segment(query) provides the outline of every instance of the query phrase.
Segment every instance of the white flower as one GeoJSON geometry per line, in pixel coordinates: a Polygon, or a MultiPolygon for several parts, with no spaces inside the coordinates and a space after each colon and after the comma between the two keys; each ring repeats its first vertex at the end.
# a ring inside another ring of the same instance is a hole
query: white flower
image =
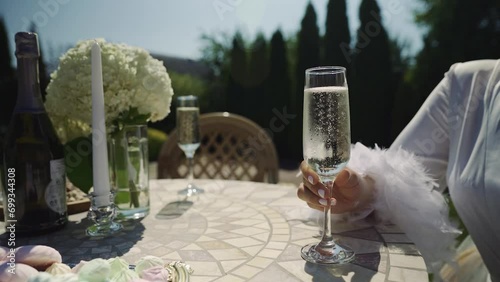
{"type": "MultiPolygon", "coordinates": [[[[147,51],[143,49],[122,44],[109,43],[100,38],[98,42],[101,48],[105,107],[106,113],[106,125],[110,132],[116,125],[129,123],[138,118],[149,121],[156,121],[161,120],[169,114],[173,91],[170,78],[162,62],[151,57],[147,51]]],[[[74,138],[74,131],[79,128],[82,135],[89,133],[89,127],[91,123],[91,47],[95,40],[86,40],[78,43],[61,57],[58,69],[51,74],[51,81],[48,86],[45,106],[56,128],[72,127],[72,136],[67,136],[74,138]]]]}

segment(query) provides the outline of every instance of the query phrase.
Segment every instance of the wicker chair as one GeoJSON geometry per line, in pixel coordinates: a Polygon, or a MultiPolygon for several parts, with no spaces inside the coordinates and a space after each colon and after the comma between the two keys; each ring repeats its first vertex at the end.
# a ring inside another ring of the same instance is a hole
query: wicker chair
{"type": "MultiPolygon", "coordinates": [[[[260,126],[245,117],[225,112],[223,113],[211,113],[201,115],[199,120],[201,135],[201,144],[195,155],[194,164],[194,178],[223,179],[244,180],[262,182],[277,183],[279,166],[277,154],[273,141],[260,126]]],[[[176,129],[170,133],[168,140],[163,145],[158,160],[158,178],[184,178],[187,174],[186,158],[182,150],[178,147],[176,129]]]]}

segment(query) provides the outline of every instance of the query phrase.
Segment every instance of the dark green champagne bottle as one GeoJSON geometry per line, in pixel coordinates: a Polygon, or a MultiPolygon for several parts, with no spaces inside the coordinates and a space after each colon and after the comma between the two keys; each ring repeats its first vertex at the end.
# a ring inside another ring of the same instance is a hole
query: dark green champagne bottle
{"type": "Polygon", "coordinates": [[[16,234],[27,235],[42,233],[57,229],[65,225],[68,220],[66,201],[64,149],[48,116],[43,103],[40,90],[38,68],[39,51],[37,33],[20,32],[15,35],[18,76],[18,95],[16,105],[8,129],[4,143],[4,162],[3,166],[4,186],[4,215],[7,227],[14,225],[16,234]]]}

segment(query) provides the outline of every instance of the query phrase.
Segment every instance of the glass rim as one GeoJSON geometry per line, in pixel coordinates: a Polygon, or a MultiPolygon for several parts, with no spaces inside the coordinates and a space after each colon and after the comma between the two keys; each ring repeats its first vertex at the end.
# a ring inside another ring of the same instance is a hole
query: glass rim
{"type": "Polygon", "coordinates": [[[198,98],[197,96],[193,95],[186,95],[182,96],[178,96],[177,99],[179,101],[197,100],[198,98]]]}
{"type": "Polygon", "coordinates": [[[314,67],[306,69],[306,74],[320,75],[329,74],[335,74],[344,73],[346,72],[346,68],[341,66],[320,66],[318,67],[314,67]]]}

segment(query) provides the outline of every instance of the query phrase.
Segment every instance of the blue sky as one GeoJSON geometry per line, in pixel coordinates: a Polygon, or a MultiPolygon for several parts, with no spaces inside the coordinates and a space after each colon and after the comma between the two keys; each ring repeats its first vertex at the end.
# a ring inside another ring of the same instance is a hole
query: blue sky
{"type": "MultiPolygon", "coordinates": [[[[237,29],[242,30],[244,35],[251,40],[260,30],[269,38],[278,27],[288,36],[295,34],[299,28],[308,0],[146,0],[140,1],[124,0],[3,0],[0,3],[0,15],[5,19],[10,39],[14,37],[15,32],[27,29],[31,20],[37,24],[42,46],[46,50],[53,49],[52,55],[59,56],[57,50],[74,45],[78,40],[101,37],[109,41],[120,42],[142,47],[154,53],[198,59],[202,45],[200,38],[202,33],[213,34],[223,32],[231,34],[237,29]]],[[[419,7],[411,0],[377,0],[383,11],[384,24],[392,37],[397,37],[409,43],[409,52],[416,53],[422,46],[422,31],[413,23],[413,11],[419,7]]],[[[358,15],[359,0],[348,0],[348,14],[352,35],[359,26],[358,15]]],[[[323,30],[326,14],[327,0],[311,0],[318,15],[318,24],[323,30]]]]}

